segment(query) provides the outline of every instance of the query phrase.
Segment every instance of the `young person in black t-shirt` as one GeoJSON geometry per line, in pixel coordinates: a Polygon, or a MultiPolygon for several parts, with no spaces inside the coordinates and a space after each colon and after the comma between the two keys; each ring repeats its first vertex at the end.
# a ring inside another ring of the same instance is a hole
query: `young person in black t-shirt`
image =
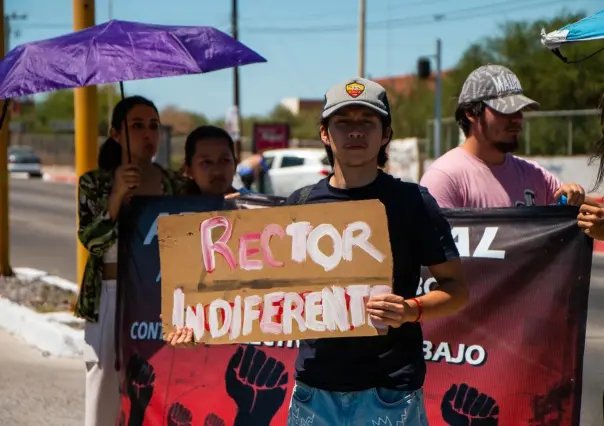
{"type": "MultiPolygon", "coordinates": [[[[393,294],[375,296],[368,301],[367,308],[373,323],[390,327],[387,335],[370,337],[328,338],[301,341],[299,354],[296,363],[295,382],[288,418],[288,426],[371,426],[375,425],[410,426],[428,426],[422,391],[426,370],[423,354],[423,338],[420,322],[452,314],[461,309],[468,301],[468,290],[458,252],[448,223],[436,202],[426,189],[416,184],[403,182],[381,171],[387,161],[386,148],[392,137],[390,109],[385,89],[375,82],[359,78],[336,85],[327,92],[320,130],[334,173],[314,185],[297,190],[287,199],[289,205],[372,199],[378,199],[385,205],[393,258],[393,294]],[[422,297],[415,297],[422,265],[427,266],[439,285],[422,297]]],[[[179,329],[170,333],[167,339],[172,346],[191,346],[193,339],[191,329],[179,329]]]]}
{"type": "Polygon", "coordinates": [[[468,300],[468,290],[457,249],[452,237],[450,226],[436,202],[426,189],[416,184],[403,182],[381,171],[387,160],[386,148],[392,137],[390,108],[385,89],[374,81],[358,78],[335,85],[326,94],[320,130],[334,173],[314,185],[297,190],[288,199],[288,205],[371,199],[378,199],[385,205],[393,258],[393,294],[377,296],[370,299],[366,307],[373,322],[389,326],[388,335],[374,337],[330,338],[301,341],[296,366],[296,379],[288,419],[288,426],[385,425],[423,426],[428,424],[424,404],[422,388],[426,371],[423,353],[423,338],[420,322],[452,314],[462,308],[468,300]],[[415,297],[422,265],[428,266],[439,287],[420,298],[415,297]]]}

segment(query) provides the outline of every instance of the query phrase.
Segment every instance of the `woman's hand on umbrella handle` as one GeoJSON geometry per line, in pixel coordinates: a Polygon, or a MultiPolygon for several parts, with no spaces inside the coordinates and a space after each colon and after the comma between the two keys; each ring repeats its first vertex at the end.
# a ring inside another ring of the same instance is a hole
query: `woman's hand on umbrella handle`
{"type": "Polygon", "coordinates": [[[132,190],[137,188],[140,184],[141,178],[141,173],[140,168],[132,164],[125,165],[122,165],[117,168],[114,175],[113,193],[117,196],[122,198],[132,190]]]}

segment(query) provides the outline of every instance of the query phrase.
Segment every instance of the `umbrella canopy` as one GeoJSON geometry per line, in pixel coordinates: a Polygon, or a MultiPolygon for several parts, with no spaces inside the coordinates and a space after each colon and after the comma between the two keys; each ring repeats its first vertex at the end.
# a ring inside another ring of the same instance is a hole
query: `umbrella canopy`
{"type": "Polygon", "coordinates": [[[229,35],[211,27],[177,26],[157,25],[117,20],[112,20],[105,23],[55,38],[23,44],[12,50],[0,63],[0,99],[7,99],[57,90],[135,80],[203,73],[255,63],[266,62],[266,59],[229,35]]]}
{"type": "Polygon", "coordinates": [[[542,29],[541,38],[542,44],[552,50],[557,49],[564,44],[593,40],[604,39],[604,9],[594,15],[584,18],[574,23],[569,24],[555,31],[547,33],[542,29]]]}

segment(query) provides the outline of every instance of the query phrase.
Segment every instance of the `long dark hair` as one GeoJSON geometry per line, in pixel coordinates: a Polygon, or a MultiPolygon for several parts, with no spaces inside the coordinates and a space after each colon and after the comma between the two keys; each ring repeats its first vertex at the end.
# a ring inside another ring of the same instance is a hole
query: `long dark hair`
{"type": "MultiPolygon", "coordinates": [[[[141,96],[130,96],[119,101],[113,109],[111,121],[111,128],[120,132],[129,112],[136,106],[141,105],[148,106],[154,109],[159,116],[158,110],[153,102],[148,99],[141,96]]],[[[122,146],[114,139],[110,136],[100,147],[98,162],[98,167],[102,169],[113,171],[119,167],[122,163],[122,146]]]]}
{"type": "MultiPolygon", "coordinates": [[[[185,143],[185,157],[184,161],[186,166],[190,167],[196,151],[197,144],[203,140],[212,139],[223,139],[226,141],[233,158],[235,165],[237,162],[237,158],[235,153],[234,142],[232,138],[228,132],[222,128],[210,125],[204,125],[198,127],[188,134],[185,143]]],[[[188,179],[183,192],[187,194],[201,194],[201,190],[192,179],[188,179]]]]}
{"type": "Polygon", "coordinates": [[[599,103],[598,108],[601,112],[600,119],[600,124],[602,136],[596,143],[593,149],[591,157],[589,163],[590,166],[594,161],[599,160],[598,170],[596,180],[589,192],[596,191],[600,186],[604,178],[604,93],[600,99],[599,103]]]}

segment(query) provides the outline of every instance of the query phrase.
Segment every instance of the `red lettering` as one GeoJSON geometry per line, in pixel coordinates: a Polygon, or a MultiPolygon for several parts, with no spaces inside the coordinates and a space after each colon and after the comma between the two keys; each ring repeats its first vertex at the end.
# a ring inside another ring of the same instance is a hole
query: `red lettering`
{"type": "Polygon", "coordinates": [[[261,234],[259,233],[246,233],[240,237],[239,244],[239,264],[241,269],[248,270],[261,270],[263,266],[262,260],[258,259],[251,259],[249,258],[259,253],[260,253],[260,248],[249,248],[248,246],[250,242],[256,241],[260,242],[261,234]]]}
{"type": "MultiPolygon", "coordinates": [[[[204,306],[205,317],[204,318],[204,327],[207,332],[209,332],[209,310],[210,304],[204,306]]],[[[220,309],[219,312],[220,320],[220,324],[224,324],[224,323],[226,317],[225,313],[223,309],[220,309]]],[[[232,310],[234,309],[234,302],[229,302],[229,304],[232,310]]],[[[191,308],[195,309],[194,307],[191,308]]]]}
{"type": "MultiPolygon", "coordinates": [[[[345,292],[345,299],[347,312],[350,312],[350,301],[351,299],[349,294],[347,293],[349,292],[345,292]]],[[[350,324],[350,329],[351,331],[355,329],[354,325],[350,324]]]]}
{"type": "Polygon", "coordinates": [[[236,263],[234,256],[227,244],[232,234],[232,224],[225,216],[217,216],[203,221],[200,226],[201,241],[202,255],[205,269],[209,274],[215,270],[216,264],[215,254],[218,253],[223,256],[231,270],[235,269],[236,263]],[[213,229],[219,227],[224,227],[225,231],[217,241],[212,242],[212,233],[213,229]]]}
{"type": "Polygon", "coordinates": [[[273,235],[279,236],[281,239],[285,236],[285,232],[282,227],[276,224],[270,224],[265,227],[262,233],[261,238],[261,245],[263,253],[264,259],[270,266],[276,267],[280,267],[284,266],[284,263],[275,259],[274,258],[269,243],[273,235]]]}

